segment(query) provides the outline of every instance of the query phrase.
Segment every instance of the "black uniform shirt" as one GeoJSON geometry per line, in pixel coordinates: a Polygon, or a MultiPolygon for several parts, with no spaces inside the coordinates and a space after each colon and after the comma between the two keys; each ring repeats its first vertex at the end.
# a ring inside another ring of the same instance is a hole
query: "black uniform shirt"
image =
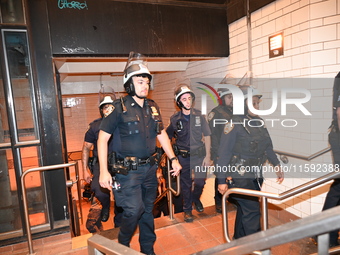
{"type": "Polygon", "coordinates": [[[205,118],[198,109],[192,109],[190,115],[185,115],[180,111],[174,114],[170,119],[170,123],[166,130],[170,139],[174,137],[176,138],[176,144],[180,150],[184,150],[193,151],[203,146],[202,136],[210,136],[211,132],[208,124],[205,118]]]}
{"type": "MultiPolygon", "coordinates": [[[[157,132],[156,128],[157,122],[161,122],[161,117],[158,106],[153,100],[145,99],[143,107],[140,107],[130,95],[128,95],[122,99],[127,110],[124,114],[123,112],[122,105],[120,100],[116,100],[114,103],[114,109],[111,114],[104,118],[101,124],[100,129],[111,135],[118,127],[121,141],[121,146],[117,152],[118,157],[134,156],[140,158],[146,158],[151,156],[155,152],[157,132]]],[[[160,125],[159,130],[163,129],[162,125],[160,125]]]]}
{"type": "MultiPolygon", "coordinates": [[[[93,144],[93,155],[94,157],[98,157],[97,147],[97,143],[100,127],[103,118],[99,118],[90,123],[87,131],[85,134],[84,141],[93,144]]],[[[110,137],[108,148],[108,153],[110,153],[120,146],[120,139],[118,135],[120,133],[116,132],[115,133],[111,138],[110,137]]]]}
{"type": "MultiPolygon", "coordinates": [[[[247,124],[250,119],[246,116],[234,116],[233,119],[234,125],[227,124],[221,137],[221,141],[219,149],[219,158],[217,162],[217,166],[229,166],[232,156],[236,155],[245,160],[249,159],[260,158],[264,156],[275,166],[280,163],[274,151],[271,139],[267,130],[261,121],[255,121],[260,119],[252,119],[251,123],[247,124]],[[249,126],[256,126],[258,122],[259,126],[250,128],[249,126]]],[[[219,179],[219,183],[225,183],[225,178],[228,176],[233,176],[233,174],[222,172],[216,172],[216,174],[219,179]]]]}
{"type": "Polygon", "coordinates": [[[215,162],[218,156],[218,151],[220,143],[221,136],[223,132],[225,124],[225,123],[229,122],[232,117],[232,112],[230,108],[224,105],[220,105],[212,109],[208,116],[208,121],[211,132],[211,154],[212,158],[215,162]]]}

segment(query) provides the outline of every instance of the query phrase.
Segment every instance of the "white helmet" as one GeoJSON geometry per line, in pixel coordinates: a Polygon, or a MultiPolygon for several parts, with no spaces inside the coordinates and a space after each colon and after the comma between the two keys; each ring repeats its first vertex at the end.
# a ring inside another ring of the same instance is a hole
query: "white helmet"
{"type": "Polygon", "coordinates": [[[263,96],[261,92],[256,88],[255,88],[252,86],[248,86],[244,85],[246,86],[240,86],[240,88],[242,91],[244,95],[244,98],[247,99],[248,97],[248,92],[249,90],[247,89],[250,89],[252,96],[256,96],[260,98],[263,96]]]}
{"type": "Polygon", "coordinates": [[[181,96],[186,93],[190,93],[192,97],[192,101],[196,100],[195,99],[195,95],[193,91],[187,86],[189,85],[183,84],[179,84],[175,90],[175,101],[178,107],[183,108],[185,108],[186,110],[190,110],[188,109],[186,109],[180,99],[181,96]]]}
{"type": "Polygon", "coordinates": [[[110,96],[105,96],[103,100],[100,102],[99,107],[100,109],[101,107],[101,106],[105,104],[109,104],[114,102],[110,96]]]}
{"type": "Polygon", "coordinates": [[[231,94],[231,91],[227,88],[218,88],[217,92],[220,98],[221,98],[226,95],[231,94]]]}
{"type": "Polygon", "coordinates": [[[132,77],[138,75],[138,76],[142,76],[144,75],[148,77],[150,82],[151,82],[152,78],[152,76],[150,72],[147,67],[147,64],[145,56],[139,53],[134,53],[136,52],[131,51],[126,65],[124,71],[123,81],[124,87],[126,91],[129,95],[134,96],[135,94],[135,89],[133,83],[131,80],[132,77]]]}
{"type": "Polygon", "coordinates": [[[123,83],[125,84],[131,77],[137,75],[141,75],[145,74],[149,79],[151,82],[152,77],[150,72],[147,67],[147,66],[140,62],[135,61],[130,63],[132,64],[128,66],[124,71],[123,83]]]}
{"type": "Polygon", "coordinates": [[[179,102],[181,96],[186,93],[191,93],[194,99],[195,95],[191,89],[186,85],[180,84],[176,90],[175,91],[175,101],[178,102],[179,102]]]}

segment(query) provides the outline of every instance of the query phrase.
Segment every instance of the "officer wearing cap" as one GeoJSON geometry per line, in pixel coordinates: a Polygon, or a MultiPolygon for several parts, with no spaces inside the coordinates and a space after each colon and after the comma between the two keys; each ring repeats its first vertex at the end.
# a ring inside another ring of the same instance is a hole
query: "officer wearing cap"
{"type": "MultiPolygon", "coordinates": [[[[218,188],[222,195],[230,188],[242,188],[256,190],[260,190],[263,182],[262,169],[263,164],[267,160],[273,165],[277,175],[277,183],[283,182],[283,173],[278,159],[274,151],[271,139],[262,119],[249,110],[247,104],[251,95],[253,108],[259,110],[260,99],[262,96],[257,89],[250,87],[246,87],[244,115],[233,116],[232,121],[226,124],[222,135],[219,150],[219,157],[217,161],[218,167],[224,168],[228,171],[216,171],[219,185],[218,188]]],[[[237,211],[235,223],[234,238],[237,239],[257,232],[261,230],[260,223],[260,208],[258,198],[244,195],[232,194],[232,201],[237,207],[237,211]]]]}
{"type": "Polygon", "coordinates": [[[156,137],[172,163],[172,174],[178,176],[181,167],[172,149],[169,138],[163,128],[161,115],[157,104],[152,100],[147,98],[152,77],[147,67],[143,55],[137,53],[131,52],[126,66],[124,72],[124,87],[128,95],[114,102],[114,108],[112,112],[104,118],[101,124],[98,142],[98,153],[100,165],[100,185],[104,188],[111,189],[113,181],[106,164],[107,160],[107,143],[114,131],[118,128],[121,140],[121,146],[116,152],[117,163],[122,164],[128,171],[124,174],[116,174],[116,181],[120,184],[119,189],[114,189],[114,194],[117,205],[122,207],[124,211],[118,239],[118,242],[128,247],[138,225],[139,227],[139,239],[141,252],[147,254],[154,254],[153,246],[156,239],[154,228],[154,218],[152,212],[158,185],[156,174],[157,166],[154,155],[156,148],[156,137]]]}
{"type": "Polygon", "coordinates": [[[192,90],[185,84],[180,84],[175,90],[175,101],[180,110],[170,118],[170,123],[166,130],[170,138],[175,138],[175,152],[178,156],[182,168],[180,181],[181,185],[181,194],[183,201],[184,220],[187,222],[193,222],[192,207],[193,203],[197,212],[203,212],[204,209],[200,199],[205,183],[207,167],[211,165],[211,160],[210,151],[211,141],[210,137],[211,133],[207,122],[205,118],[199,110],[192,108],[194,103],[195,96],[192,90]],[[194,169],[194,187],[192,191],[192,172],[194,169]],[[204,137],[204,143],[202,140],[204,137]]]}
{"type": "MultiPolygon", "coordinates": [[[[85,134],[83,146],[82,151],[82,159],[83,175],[86,182],[89,183],[91,182],[91,189],[101,204],[102,208],[100,217],[101,221],[105,222],[109,219],[110,211],[110,191],[106,189],[101,188],[99,184],[99,166],[98,162],[97,141],[99,132],[99,128],[103,117],[111,113],[113,109],[113,99],[109,96],[105,96],[103,100],[100,102],[99,107],[101,118],[99,118],[90,123],[87,131],[85,134]],[[92,162],[89,163],[90,152],[93,147],[92,153],[93,152],[92,162]],[[90,170],[89,165],[91,168],[90,170]]],[[[115,208],[115,225],[117,228],[120,224],[120,217],[119,212],[121,212],[122,208],[115,208]]],[[[109,153],[114,150],[113,146],[118,146],[119,141],[117,138],[113,144],[113,139],[109,139],[109,153]]]]}
{"type": "MultiPolygon", "coordinates": [[[[223,132],[224,126],[223,124],[218,124],[221,120],[224,124],[224,122],[228,122],[232,118],[233,96],[231,92],[228,88],[220,88],[217,90],[220,100],[220,104],[211,110],[211,111],[208,115],[208,121],[211,132],[211,156],[214,163],[216,165],[218,157],[218,151],[220,143],[221,136],[223,132]]],[[[218,190],[218,180],[219,179],[215,178],[215,194],[214,196],[216,212],[221,213],[222,211],[222,194],[218,190]]],[[[220,87],[224,85],[219,84],[220,87]]]]}
{"type": "MultiPolygon", "coordinates": [[[[333,118],[331,127],[329,135],[329,143],[331,147],[332,155],[333,155],[334,169],[339,170],[340,166],[340,133],[339,129],[340,125],[340,71],[336,76],[334,81],[333,90],[333,118]]],[[[322,211],[332,208],[336,206],[340,205],[340,178],[336,178],[333,182],[326,197],[322,211]]],[[[338,234],[339,230],[334,230],[329,233],[329,246],[331,247],[338,246],[338,234]]]]}

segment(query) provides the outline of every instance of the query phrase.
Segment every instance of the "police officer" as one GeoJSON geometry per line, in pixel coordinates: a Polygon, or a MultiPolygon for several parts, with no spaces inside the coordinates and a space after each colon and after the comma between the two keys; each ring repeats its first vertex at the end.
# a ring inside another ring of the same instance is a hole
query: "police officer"
{"type": "MultiPolygon", "coordinates": [[[[331,149],[333,155],[334,169],[339,169],[340,165],[340,133],[339,129],[340,125],[340,71],[336,76],[334,81],[333,90],[333,119],[329,136],[329,141],[331,149]]],[[[340,205],[340,178],[336,178],[333,182],[326,197],[322,211],[332,208],[336,206],[340,205]]],[[[329,233],[329,243],[330,247],[338,246],[338,234],[339,230],[334,230],[329,233]]]]}
{"type": "MultiPolygon", "coordinates": [[[[83,146],[82,151],[82,159],[83,175],[86,182],[89,183],[91,182],[91,189],[94,193],[96,197],[102,205],[101,216],[101,221],[105,222],[109,219],[110,211],[110,191],[106,189],[101,188],[99,184],[99,166],[98,161],[97,142],[99,131],[99,127],[104,116],[109,114],[113,109],[113,99],[109,96],[107,96],[100,102],[99,107],[101,118],[99,118],[90,123],[87,131],[85,134],[83,146]],[[93,147],[93,153],[92,162],[89,163],[90,152],[93,147]],[[90,170],[89,165],[91,168],[90,170]]],[[[112,144],[113,139],[110,139],[110,150],[112,150],[112,144]]],[[[94,203],[95,206],[98,210],[98,206],[94,203]]]]}
{"type": "MultiPolygon", "coordinates": [[[[221,136],[223,132],[224,126],[222,123],[229,122],[233,115],[232,111],[233,103],[233,96],[231,92],[228,88],[219,88],[217,91],[219,96],[221,100],[221,104],[212,109],[208,116],[208,121],[211,132],[211,156],[215,166],[218,158],[218,151],[220,143],[221,136]]],[[[215,178],[215,194],[214,196],[216,212],[218,213],[222,213],[222,194],[218,190],[218,180],[219,179],[215,178]]]]}
{"type": "MultiPolygon", "coordinates": [[[[255,190],[260,190],[263,180],[261,165],[268,159],[275,168],[277,176],[277,182],[281,183],[283,180],[283,175],[278,158],[274,152],[272,142],[268,132],[263,124],[263,120],[258,116],[249,111],[247,105],[249,90],[245,97],[245,115],[239,116],[234,115],[232,119],[232,125],[230,122],[225,125],[219,149],[219,157],[217,163],[219,167],[226,167],[227,172],[219,171],[215,172],[218,178],[219,187],[219,191],[223,194],[227,191],[228,187],[233,188],[233,187],[250,189],[255,190]]],[[[232,198],[237,207],[237,211],[234,234],[235,239],[252,234],[261,230],[260,223],[260,209],[259,202],[257,197],[233,194],[232,198]]],[[[252,98],[253,108],[259,109],[260,99],[262,95],[256,90],[250,87],[252,98]]]]}
{"type": "Polygon", "coordinates": [[[158,185],[156,174],[157,164],[155,164],[153,156],[156,148],[156,137],[172,163],[172,174],[176,177],[179,173],[181,167],[172,149],[169,138],[163,128],[161,115],[157,104],[152,100],[146,98],[148,94],[150,84],[152,77],[141,54],[136,54],[131,52],[126,66],[124,72],[124,87],[128,95],[121,99],[114,102],[114,108],[111,114],[104,118],[101,125],[98,141],[98,153],[100,165],[100,185],[104,188],[111,189],[113,181],[106,164],[107,160],[107,142],[115,130],[118,128],[121,140],[121,147],[116,151],[117,163],[124,165],[128,170],[127,175],[121,174],[116,174],[116,180],[120,185],[119,189],[114,189],[114,194],[117,205],[123,208],[123,218],[118,237],[118,242],[128,247],[138,224],[139,228],[139,239],[141,252],[147,254],[154,254],[153,246],[156,239],[154,228],[154,220],[152,212],[158,185]]]}
{"type": "Polygon", "coordinates": [[[169,126],[166,128],[170,139],[175,138],[175,152],[178,156],[182,168],[180,181],[181,185],[181,192],[183,199],[184,220],[187,222],[193,222],[192,207],[193,203],[197,212],[203,212],[204,209],[200,199],[205,183],[207,167],[211,165],[211,158],[210,153],[211,139],[210,137],[211,133],[207,122],[205,118],[199,110],[192,108],[195,98],[193,91],[186,84],[180,84],[175,90],[175,101],[180,110],[171,117],[169,126]],[[194,170],[194,188],[192,192],[192,170],[194,170]],[[204,143],[202,140],[204,137],[204,143]]]}

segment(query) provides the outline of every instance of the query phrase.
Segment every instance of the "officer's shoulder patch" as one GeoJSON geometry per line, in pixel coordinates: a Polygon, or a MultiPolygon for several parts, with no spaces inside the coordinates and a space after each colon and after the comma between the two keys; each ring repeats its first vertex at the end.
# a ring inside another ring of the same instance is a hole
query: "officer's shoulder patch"
{"type": "Polygon", "coordinates": [[[158,116],[159,114],[155,106],[151,106],[152,116],[158,116]]]}
{"type": "Polygon", "coordinates": [[[112,105],[108,105],[110,106],[107,108],[107,111],[104,115],[105,118],[111,114],[115,109],[116,108],[112,105]]]}
{"type": "Polygon", "coordinates": [[[229,133],[233,130],[234,127],[235,126],[231,124],[233,123],[229,123],[229,122],[225,124],[224,129],[224,134],[228,134],[229,133]]]}
{"type": "Polygon", "coordinates": [[[211,121],[215,115],[215,111],[214,113],[213,111],[209,113],[208,116],[208,121],[211,121]]]}

